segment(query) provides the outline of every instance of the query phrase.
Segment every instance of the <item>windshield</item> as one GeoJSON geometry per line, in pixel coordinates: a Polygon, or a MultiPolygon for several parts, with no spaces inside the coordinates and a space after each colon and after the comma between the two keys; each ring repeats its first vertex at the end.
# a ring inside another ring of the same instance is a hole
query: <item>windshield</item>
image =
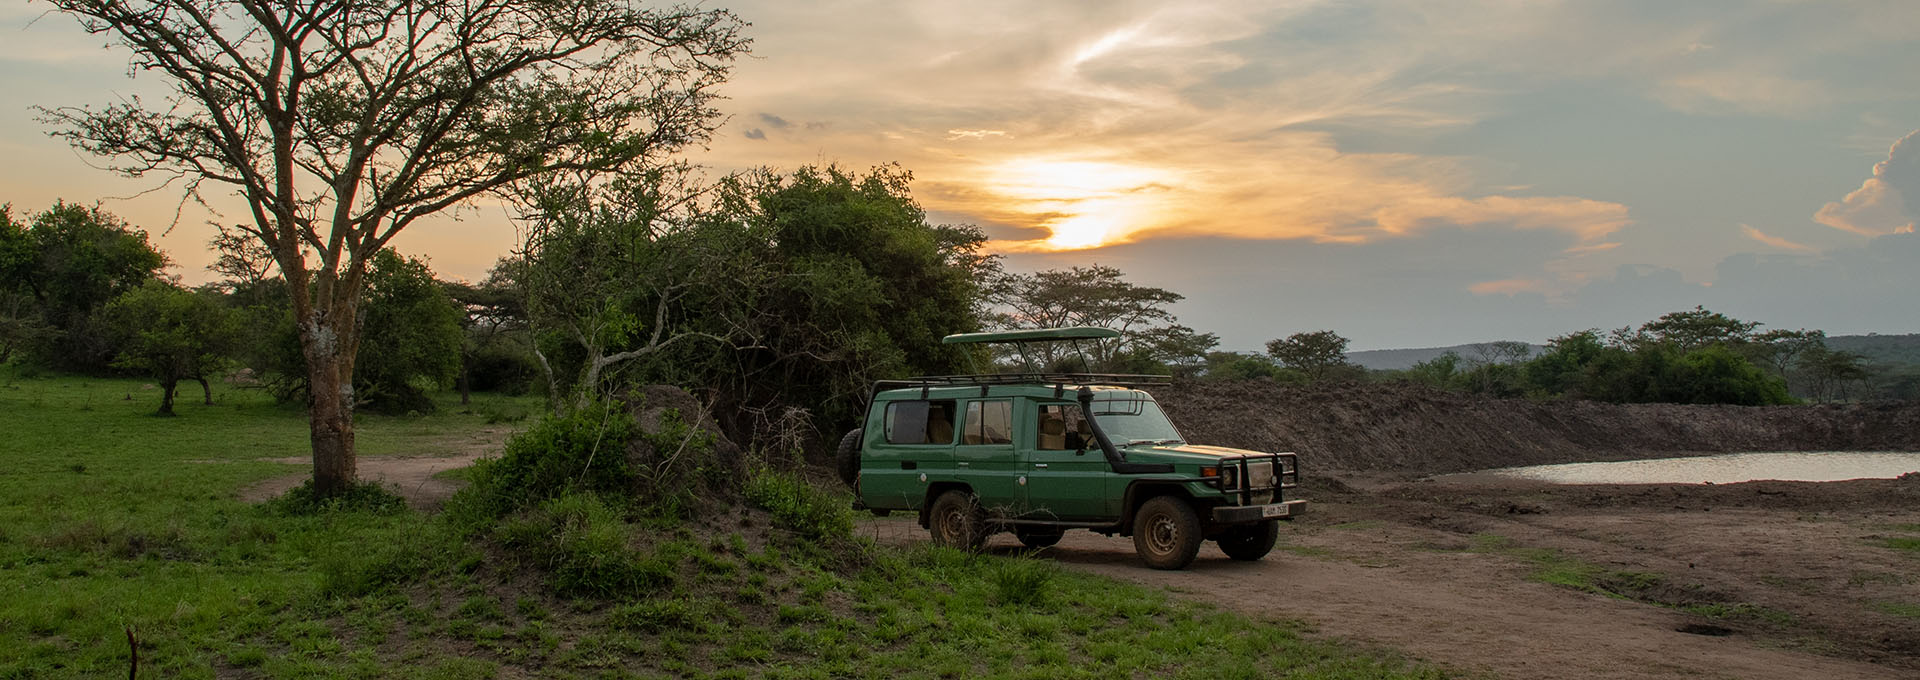
{"type": "Polygon", "coordinates": [[[1093,403],[1093,412],[1101,428],[1115,445],[1120,446],[1141,442],[1184,443],[1183,437],[1154,402],[1145,400],[1125,400],[1097,401],[1093,403]]]}

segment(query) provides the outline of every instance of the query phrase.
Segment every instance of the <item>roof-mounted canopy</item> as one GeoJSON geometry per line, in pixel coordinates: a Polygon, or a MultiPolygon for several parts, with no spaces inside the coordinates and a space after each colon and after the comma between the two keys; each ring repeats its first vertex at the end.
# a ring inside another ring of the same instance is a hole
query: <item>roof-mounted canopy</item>
{"type": "Polygon", "coordinates": [[[958,334],[946,336],[943,340],[943,344],[1015,343],[1118,338],[1122,334],[1118,331],[1105,328],[1084,326],[1074,327],[958,334]]]}

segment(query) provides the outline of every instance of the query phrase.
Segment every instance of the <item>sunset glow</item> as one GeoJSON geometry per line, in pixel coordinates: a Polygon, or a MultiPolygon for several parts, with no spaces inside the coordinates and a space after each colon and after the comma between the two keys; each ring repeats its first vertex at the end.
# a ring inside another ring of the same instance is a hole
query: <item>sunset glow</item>
{"type": "Polygon", "coordinates": [[[1171,173],[1155,169],[1098,161],[1048,160],[1023,159],[1004,163],[991,170],[983,186],[1016,213],[1024,213],[1031,222],[1027,225],[1050,230],[1040,249],[1065,250],[1090,248],[1124,241],[1129,234],[1152,225],[1152,219],[1163,211],[1164,196],[1170,189],[1171,173]]]}
{"type": "MultiPolygon", "coordinates": [[[[835,164],[854,172],[891,162],[912,173],[912,194],[934,224],[975,225],[1013,272],[1102,263],[1187,296],[1179,318],[1244,350],[1294,331],[1339,328],[1358,348],[1551,336],[1581,327],[1617,327],[1699,304],[1779,326],[1896,333],[1884,320],[1919,318],[1920,241],[1909,237],[1920,215],[1920,54],[1909,27],[1920,24],[1920,3],[1623,3],[1594,0],[1436,4],[1404,0],[1092,3],[718,0],[752,25],[753,57],[739,61],[723,86],[725,122],[683,159],[717,176],[753,169],[835,164]]],[[[147,74],[128,76],[125,51],[95,49],[79,27],[32,4],[0,10],[12,37],[0,43],[0,84],[19,105],[0,113],[0,146],[15,162],[0,170],[16,215],[63,201],[101,205],[152,233],[186,283],[209,281],[211,223],[246,219],[214,195],[215,215],[154,182],[119,179],[48,133],[29,106],[84,106],[165,94],[147,74]]],[[[423,220],[393,243],[449,278],[479,279],[517,240],[509,208],[478,202],[451,216],[423,220]]]]}

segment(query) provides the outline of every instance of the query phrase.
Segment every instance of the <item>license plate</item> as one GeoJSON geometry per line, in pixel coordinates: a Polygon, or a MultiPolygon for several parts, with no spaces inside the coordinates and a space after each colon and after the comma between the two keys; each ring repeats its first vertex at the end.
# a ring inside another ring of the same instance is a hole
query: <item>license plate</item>
{"type": "Polygon", "coordinates": [[[1262,508],[1262,518],[1268,518],[1286,516],[1290,507],[1282,504],[1280,505],[1270,505],[1262,508]]]}

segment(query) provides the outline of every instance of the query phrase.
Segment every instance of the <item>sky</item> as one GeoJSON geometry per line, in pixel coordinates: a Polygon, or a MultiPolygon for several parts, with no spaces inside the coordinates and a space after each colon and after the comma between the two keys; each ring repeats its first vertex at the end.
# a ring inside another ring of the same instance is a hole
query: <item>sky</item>
{"type": "MultiPolygon", "coordinates": [[[[1627,326],[1698,305],[1777,328],[1822,328],[1831,334],[1920,333],[1920,40],[1920,2],[1534,0],[1221,2],[950,2],[749,0],[721,4],[752,24],[753,51],[722,90],[729,119],[691,159],[716,171],[831,163],[857,170],[892,161],[914,173],[913,192],[935,222],[979,225],[1014,272],[1100,263],[1120,267],[1135,284],[1163,287],[1187,296],[1173,308],[1184,324],[1221,335],[1223,349],[1250,350],[1290,333],[1334,329],[1360,349],[1436,346],[1503,339],[1537,342],[1579,329],[1627,326]]],[[[187,282],[207,280],[209,220],[241,220],[180,201],[178,191],[118,178],[48,135],[29,107],[97,104],[164,91],[160,84],[127,76],[126,58],[35,2],[0,8],[0,198],[29,214],[62,199],[101,206],[149,230],[187,282]]],[[[511,222],[499,206],[483,205],[403,233],[397,247],[428,258],[442,276],[476,279],[516,240],[511,222]]]]}

